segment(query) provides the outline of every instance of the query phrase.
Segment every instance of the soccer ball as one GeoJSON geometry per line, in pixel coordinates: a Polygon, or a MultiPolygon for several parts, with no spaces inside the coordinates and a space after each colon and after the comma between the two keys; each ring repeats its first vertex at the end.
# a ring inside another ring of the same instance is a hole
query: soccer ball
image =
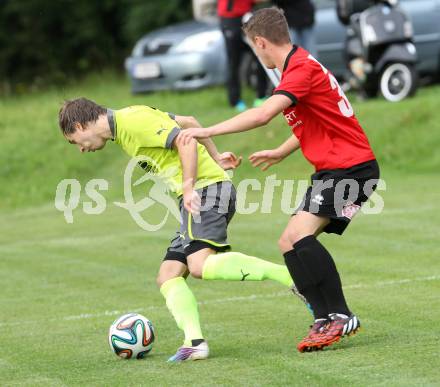
{"type": "Polygon", "coordinates": [[[127,359],[134,358],[141,359],[151,351],[155,337],[153,325],[148,319],[141,315],[136,313],[129,313],[118,318],[110,327],[108,337],[110,346],[113,352],[122,358],[127,359]]]}

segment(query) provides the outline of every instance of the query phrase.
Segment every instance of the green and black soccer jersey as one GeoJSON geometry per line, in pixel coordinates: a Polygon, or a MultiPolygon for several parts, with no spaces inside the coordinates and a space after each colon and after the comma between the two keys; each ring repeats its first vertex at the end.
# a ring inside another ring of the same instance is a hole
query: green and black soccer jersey
{"type": "MultiPolygon", "coordinates": [[[[143,163],[141,159],[141,166],[148,172],[163,178],[170,190],[180,196],[182,192],[182,170],[179,155],[176,149],[173,149],[173,141],[181,130],[171,114],[146,106],[132,106],[118,110],[108,110],[109,123],[116,143],[120,145],[129,156],[147,158],[143,163]]],[[[197,178],[195,189],[199,189],[218,182],[231,180],[227,174],[211,157],[204,146],[197,144],[198,161],[197,178]]]]}

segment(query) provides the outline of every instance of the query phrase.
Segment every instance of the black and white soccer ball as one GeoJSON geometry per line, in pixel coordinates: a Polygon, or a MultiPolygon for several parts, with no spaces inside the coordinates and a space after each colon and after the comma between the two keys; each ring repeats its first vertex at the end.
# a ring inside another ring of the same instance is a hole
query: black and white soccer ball
{"type": "Polygon", "coordinates": [[[152,323],[145,317],[136,313],[128,313],[116,319],[110,327],[108,337],[109,343],[112,350],[115,354],[122,358],[127,359],[135,358],[140,359],[145,357],[152,349],[155,338],[154,329],[152,323]]]}

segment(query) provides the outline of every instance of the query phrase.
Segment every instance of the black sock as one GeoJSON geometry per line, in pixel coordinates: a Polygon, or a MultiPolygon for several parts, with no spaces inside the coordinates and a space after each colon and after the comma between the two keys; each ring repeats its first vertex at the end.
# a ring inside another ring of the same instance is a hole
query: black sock
{"type": "Polygon", "coordinates": [[[325,299],[329,313],[338,313],[350,315],[351,313],[346,303],[342,288],[340,277],[333,259],[329,253],[313,234],[302,239],[293,245],[299,258],[305,267],[309,274],[313,283],[318,286],[325,299]]]}
{"type": "Polygon", "coordinates": [[[298,291],[307,299],[312,308],[315,319],[327,318],[329,311],[328,311],[325,299],[318,287],[314,285],[307,270],[297,255],[295,250],[290,250],[284,254],[284,257],[286,265],[298,291]]]}

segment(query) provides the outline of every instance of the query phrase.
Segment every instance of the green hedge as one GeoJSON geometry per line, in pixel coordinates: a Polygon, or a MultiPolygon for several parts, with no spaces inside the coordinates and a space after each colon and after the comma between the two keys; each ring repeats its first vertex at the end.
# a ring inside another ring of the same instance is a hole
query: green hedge
{"type": "Polygon", "coordinates": [[[172,23],[192,18],[191,2],[187,0],[171,0],[163,1],[139,0],[0,0],[0,86],[2,92],[27,90],[32,87],[40,87],[52,83],[61,83],[91,71],[109,67],[121,69],[124,57],[129,53],[135,41],[148,31],[172,23]]]}

